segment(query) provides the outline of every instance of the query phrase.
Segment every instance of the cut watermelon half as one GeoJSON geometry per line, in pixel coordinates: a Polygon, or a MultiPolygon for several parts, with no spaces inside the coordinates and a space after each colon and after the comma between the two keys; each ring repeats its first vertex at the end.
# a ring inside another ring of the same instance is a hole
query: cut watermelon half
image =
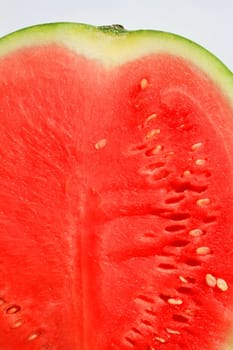
{"type": "Polygon", "coordinates": [[[233,180],[233,77],[226,67],[207,51],[190,41],[172,34],[154,31],[127,31],[119,27],[95,27],[79,24],[59,23],[28,28],[4,37],[0,42],[0,190],[0,350],[233,350],[233,180]]]}

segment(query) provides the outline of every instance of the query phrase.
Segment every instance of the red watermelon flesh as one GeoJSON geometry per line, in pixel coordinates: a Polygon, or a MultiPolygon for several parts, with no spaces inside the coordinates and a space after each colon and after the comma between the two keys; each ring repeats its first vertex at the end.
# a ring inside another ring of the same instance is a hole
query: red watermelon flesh
{"type": "Polygon", "coordinates": [[[9,350],[220,350],[231,349],[229,342],[233,320],[233,256],[232,211],[233,207],[232,160],[233,139],[232,104],[208,75],[192,62],[168,52],[152,53],[108,67],[101,61],[74,51],[55,42],[44,45],[30,45],[1,56],[0,62],[0,252],[0,350],[9,350]]]}

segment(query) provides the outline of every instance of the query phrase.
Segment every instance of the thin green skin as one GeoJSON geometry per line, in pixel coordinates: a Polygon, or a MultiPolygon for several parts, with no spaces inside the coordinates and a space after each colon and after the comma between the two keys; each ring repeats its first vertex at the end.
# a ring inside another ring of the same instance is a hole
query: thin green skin
{"type": "MultiPolygon", "coordinates": [[[[156,42],[159,41],[161,46],[167,47],[162,52],[168,53],[183,57],[187,59],[205,72],[208,76],[219,88],[231,105],[233,116],[233,73],[215,56],[203,47],[188,39],[175,34],[153,30],[143,30],[129,31],[117,25],[98,27],[86,24],[67,22],[59,22],[55,23],[50,23],[33,26],[21,29],[5,36],[0,39],[0,58],[18,49],[34,45],[53,43],[58,43],[71,48],[75,47],[76,38],[83,37],[87,37],[87,45],[92,46],[95,40],[98,44],[103,43],[104,48],[109,46],[113,41],[120,44],[113,49],[118,53],[127,47],[131,51],[130,44],[134,43],[143,45],[153,41],[155,44],[148,48],[148,53],[153,53],[156,47],[156,42]],[[73,43],[67,46],[67,39],[73,43]],[[178,49],[174,51],[174,46],[178,49]]],[[[144,55],[143,49],[141,54],[137,52],[134,58],[134,53],[130,56],[117,58],[109,66],[118,65],[144,55]]],[[[229,337],[226,336],[226,342],[221,350],[233,350],[233,339],[232,332],[229,332],[229,337]]],[[[106,64],[104,57],[105,51],[100,55],[92,55],[97,59],[106,64]]],[[[106,53],[111,57],[111,50],[106,53]]],[[[86,56],[89,57],[89,52],[86,56]]],[[[78,44],[76,49],[78,50],[78,44]]]]}
{"type": "Polygon", "coordinates": [[[80,43],[83,51],[82,53],[88,57],[95,58],[101,61],[108,66],[118,65],[150,53],[159,52],[168,53],[185,58],[203,70],[209,77],[220,89],[233,106],[233,74],[222,62],[206,49],[190,40],[178,35],[160,31],[152,30],[141,30],[129,31],[118,25],[96,27],[92,25],[68,22],[58,22],[38,25],[24,28],[13,33],[7,35],[0,39],[0,56],[4,56],[9,53],[23,47],[54,42],[70,47],[78,51],[80,43]]]}

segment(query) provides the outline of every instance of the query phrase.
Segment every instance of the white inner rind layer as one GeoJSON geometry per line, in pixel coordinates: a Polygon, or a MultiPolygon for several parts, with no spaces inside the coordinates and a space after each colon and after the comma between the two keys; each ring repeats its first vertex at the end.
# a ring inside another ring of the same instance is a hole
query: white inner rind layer
{"type": "Polygon", "coordinates": [[[8,35],[0,39],[0,55],[4,56],[18,49],[38,45],[44,45],[52,43],[56,43],[71,49],[79,54],[91,59],[96,59],[109,68],[131,61],[150,54],[165,53],[181,57],[194,64],[207,74],[212,81],[219,86],[223,93],[230,101],[233,106],[233,75],[224,64],[213,55],[202,47],[189,40],[171,33],[149,30],[128,31],[124,30],[104,29],[84,24],[68,23],[52,23],[25,28],[8,35]]]}

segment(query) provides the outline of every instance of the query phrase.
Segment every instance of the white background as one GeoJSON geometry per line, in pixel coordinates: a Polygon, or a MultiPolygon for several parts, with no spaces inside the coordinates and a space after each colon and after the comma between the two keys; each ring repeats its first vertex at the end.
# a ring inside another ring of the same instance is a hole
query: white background
{"type": "Polygon", "coordinates": [[[72,21],[99,25],[120,23],[129,29],[155,29],[168,31],[185,36],[197,42],[208,49],[217,56],[233,71],[233,0],[121,0],[100,0],[92,1],[88,0],[84,1],[74,0],[0,0],[0,36],[25,26],[46,22],[63,21],[72,21]]]}

